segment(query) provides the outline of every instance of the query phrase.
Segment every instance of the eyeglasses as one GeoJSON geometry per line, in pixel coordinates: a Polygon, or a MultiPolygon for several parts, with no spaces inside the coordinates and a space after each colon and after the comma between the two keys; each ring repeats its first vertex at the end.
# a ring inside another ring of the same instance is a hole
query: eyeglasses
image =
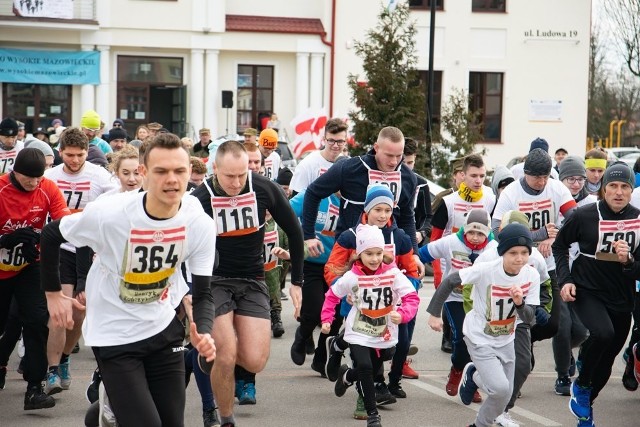
{"type": "Polygon", "coordinates": [[[567,177],[569,178],[565,178],[568,183],[572,185],[576,183],[580,184],[584,184],[585,180],[585,178],[581,177],[567,177]]]}
{"type": "Polygon", "coordinates": [[[328,145],[334,145],[343,146],[346,142],[346,140],[342,139],[338,140],[330,138],[325,140],[328,145]]]}

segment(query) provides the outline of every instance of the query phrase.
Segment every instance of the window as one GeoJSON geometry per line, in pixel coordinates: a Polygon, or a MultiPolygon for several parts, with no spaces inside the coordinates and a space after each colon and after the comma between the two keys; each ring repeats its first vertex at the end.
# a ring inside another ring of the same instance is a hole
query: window
{"type": "MultiPolygon", "coordinates": [[[[432,125],[436,125],[440,123],[441,113],[441,105],[442,83],[442,71],[434,71],[433,105],[432,121],[432,125]]],[[[428,95],[428,87],[429,83],[428,74],[428,70],[418,70],[420,81],[424,86],[425,94],[425,100],[428,95]]]]}
{"type": "Polygon", "coordinates": [[[273,82],[274,66],[248,65],[238,65],[237,88],[237,127],[238,133],[243,133],[246,128],[252,128],[261,129],[261,118],[270,116],[273,110],[273,82]]]}
{"type": "Polygon", "coordinates": [[[472,0],[472,12],[506,12],[506,0],[472,0]]]}
{"type": "Polygon", "coordinates": [[[26,131],[30,133],[38,127],[49,128],[53,120],[57,118],[61,119],[66,127],[71,124],[71,85],[47,85],[6,83],[2,85],[3,99],[3,108],[4,116],[10,116],[24,123],[26,131]]]}
{"type": "MultiPolygon", "coordinates": [[[[409,5],[411,9],[430,9],[431,5],[431,0],[409,0],[409,5]]],[[[444,0],[435,0],[436,2],[436,10],[443,10],[443,6],[444,0]]]]}
{"type": "Polygon", "coordinates": [[[485,141],[494,142],[501,142],[501,136],[502,105],[503,91],[503,73],[493,73],[471,72],[469,82],[470,103],[469,107],[471,111],[481,111],[481,116],[482,132],[485,141]]]}

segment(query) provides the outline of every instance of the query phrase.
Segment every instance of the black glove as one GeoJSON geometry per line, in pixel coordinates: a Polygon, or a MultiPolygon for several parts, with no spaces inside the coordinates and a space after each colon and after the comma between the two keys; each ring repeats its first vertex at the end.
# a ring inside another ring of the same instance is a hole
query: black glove
{"type": "Polygon", "coordinates": [[[25,244],[34,245],[40,242],[40,234],[35,231],[32,227],[23,227],[25,228],[20,228],[11,233],[0,236],[0,248],[5,248],[10,249],[16,246],[21,243],[25,244]]]}
{"type": "Polygon", "coordinates": [[[25,261],[30,264],[35,262],[39,255],[39,251],[35,243],[23,243],[21,249],[22,255],[25,261]]]}

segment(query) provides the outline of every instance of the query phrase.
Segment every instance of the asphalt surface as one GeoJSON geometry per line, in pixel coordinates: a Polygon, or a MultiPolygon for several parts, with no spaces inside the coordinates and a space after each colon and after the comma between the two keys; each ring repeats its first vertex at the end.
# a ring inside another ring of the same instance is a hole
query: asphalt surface
{"type": "MultiPolygon", "coordinates": [[[[265,370],[257,376],[257,405],[235,406],[237,425],[242,427],[299,426],[365,426],[367,422],[354,420],[352,416],[357,394],[351,387],[341,399],[333,394],[333,384],[310,369],[310,356],[303,366],[295,366],[288,355],[296,325],[290,301],[285,301],[283,315],[286,332],[282,338],[272,340],[271,357],[265,370]]],[[[413,342],[421,349],[413,358],[412,367],[420,373],[419,380],[403,380],[402,385],[409,396],[380,410],[383,426],[463,426],[472,423],[479,405],[464,406],[458,398],[446,395],[444,387],[450,366],[449,355],[440,351],[440,335],[428,329],[425,309],[434,287],[425,279],[425,286],[420,292],[422,301],[413,342]]],[[[85,410],[89,407],[84,395],[95,364],[90,348],[82,347],[80,353],[73,355],[72,364],[73,383],[70,390],[56,395],[56,406],[51,409],[23,411],[25,384],[16,370],[18,360],[15,353],[10,362],[6,388],[0,391],[0,426],[22,427],[45,426],[83,426],[85,410]]],[[[555,377],[550,341],[535,344],[536,367],[523,387],[521,396],[511,414],[522,426],[570,426],[577,424],[568,409],[568,398],[555,395],[553,388],[555,377]]],[[[639,426],[640,422],[636,411],[640,406],[640,391],[634,393],[626,391],[621,384],[621,377],[624,367],[620,356],[616,361],[611,379],[597,400],[594,407],[595,420],[598,426],[639,426]]],[[[185,426],[202,426],[201,402],[193,380],[187,391],[185,426]]]]}

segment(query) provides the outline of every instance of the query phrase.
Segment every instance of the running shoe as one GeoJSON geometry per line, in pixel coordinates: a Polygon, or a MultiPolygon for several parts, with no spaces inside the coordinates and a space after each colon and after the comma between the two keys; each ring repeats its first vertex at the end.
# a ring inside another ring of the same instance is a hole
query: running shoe
{"type": "Polygon", "coordinates": [[[382,427],[380,415],[376,413],[377,414],[374,414],[368,415],[367,420],[367,427],[382,427]]]}
{"type": "Polygon", "coordinates": [[[411,344],[408,351],[408,356],[412,356],[418,353],[419,349],[416,345],[411,344]]]}
{"type": "Polygon", "coordinates": [[[216,408],[212,408],[203,411],[203,426],[206,427],[220,427],[220,421],[217,414],[216,408]]]}
{"type": "Polygon", "coordinates": [[[338,377],[335,383],[334,390],[335,395],[339,397],[343,396],[348,388],[353,384],[351,383],[347,383],[345,379],[345,373],[350,369],[347,364],[343,364],[339,370],[338,377]]]}
{"type": "Polygon", "coordinates": [[[411,359],[407,359],[404,363],[403,365],[402,372],[402,377],[408,379],[418,379],[419,375],[415,370],[411,368],[410,363],[412,362],[411,359]]]}
{"type": "Polygon", "coordinates": [[[633,358],[629,357],[626,360],[624,372],[622,376],[622,382],[625,389],[629,391],[636,391],[638,388],[638,382],[635,376],[634,362],[633,358]]]}
{"type": "Polygon", "coordinates": [[[364,403],[364,399],[359,393],[358,396],[356,404],[356,408],[353,415],[353,418],[357,420],[367,420],[368,417],[366,409],[364,403]]]}
{"type": "Polygon", "coordinates": [[[44,392],[48,395],[54,395],[52,394],[60,393],[63,389],[61,385],[61,381],[59,376],[57,372],[52,372],[50,370],[47,374],[47,377],[44,389],[44,392]]]}
{"type": "Polygon", "coordinates": [[[86,391],[86,397],[89,403],[95,403],[99,398],[99,388],[102,381],[100,372],[98,367],[96,368],[92,375],[91,381],[86,391]]]}
{"type": "Polygon", "coordinates": [[[640,360],[638,359],[637,350],[637,345],[639,344],[635,343],[633,347],[632,351],[634,363],[634,374],[637,382],[640,383],[640,360]]]}
{"type": "Polygon", "coordinates": [[[255,383],[248,383],[250,382],[244,384],[241,394],[239,398],[239,405],[256,405],[256,394],[255,383]]]}
{"type": "Polygon", "coordinates": [[[290,352],[290,356],[293,362],[297,365],[303,365],[307,354],[306,349],[306,342],[303,338],[301,334],[300,327],[298,327],[295,333],[294,340],[291,346],[290,352]]]}
{"type": "Polygon", "coordinates": [[[462,373],[462,379],[459,388],[458,393],[463,404],[468,405],[473,401],[474,396],[477,391],[478,387],[473,379],[473,375],[476,370],[475,365],[470,361],[465,367],[462,373]]]}
{"type": "Polygon", "coordinates": [[[60,378],[60,384],[63,390],[69,390],[71,382],[70,369],[70,358],[68,358],[64,363],[60,363],[58,367],[58,374],[60,378]]]}
{"type": "Polygon", "coordinates": [[[327,358],[325,365],[325,372],[328,379],[333,382],[336,381],[341,364],[344,352],[336,349],[334,344],[336,340],[336,337],[330,335],[325,342],[327,358]]]}
{"type": "Polygon", "coordinates": [[[447,382],[445,388],[446,391],[449,396],[456,396],[458,392],[459,385],[462,377],[462,370],[457,369],[452,366],[449,373],[447,382]]]}
{"type": "Polygon", "coordinates": [[[386,383],[384,382],[379,382],[375,384],[376,401],[377,405],[387,405],[396,403],[397,401],[396,397],[391,393],[386,383]]]}
{"type": "Polygon", "coordinates": [[[520,424],[513,420],[508,412],[504,412],[496,418],[494,422],[497,425],[503,427],[520,427],[520,424]]]}
{"type": "Polygon", "coordinates": [[[563,376],[557,378],[555,382],[554,388],[555,394],[563,396],[570,396],[571,392],[571,387],[572,383],[569,376],[563,376]]]}
{"type": "Polygon", "coordinates": [[[591,406],[590,401],[591,387],[583,387],[579,385],[574,381],[571,387],[571,398],[569,402],[569,410],[580,420],[587,421],[591,416],[591,406]]]}
{"type": "Polygon", "coordinates": [[[36,385],[28,388],[25,394],[24,403],[24,410],[34,410],[38,409],[51,408],[55,406],[55,402],[54,398],[45,393],[41,385],[36,385]]]}
{"type": "Polygon", "coordinates": [[[400,383],[401,382],[392,382],[390,381],[388,388],[390,392],[394,397],[399,398],[406,398],[407,396],[406,392],[403,389],[400,383]]]}
{"type": "Polygon", "coordinates": [[[314,341],[313,336],[310,336],[305,343],[305,351],[307,355],[313,355],[315,352],[315,345],[314,341]]]}

